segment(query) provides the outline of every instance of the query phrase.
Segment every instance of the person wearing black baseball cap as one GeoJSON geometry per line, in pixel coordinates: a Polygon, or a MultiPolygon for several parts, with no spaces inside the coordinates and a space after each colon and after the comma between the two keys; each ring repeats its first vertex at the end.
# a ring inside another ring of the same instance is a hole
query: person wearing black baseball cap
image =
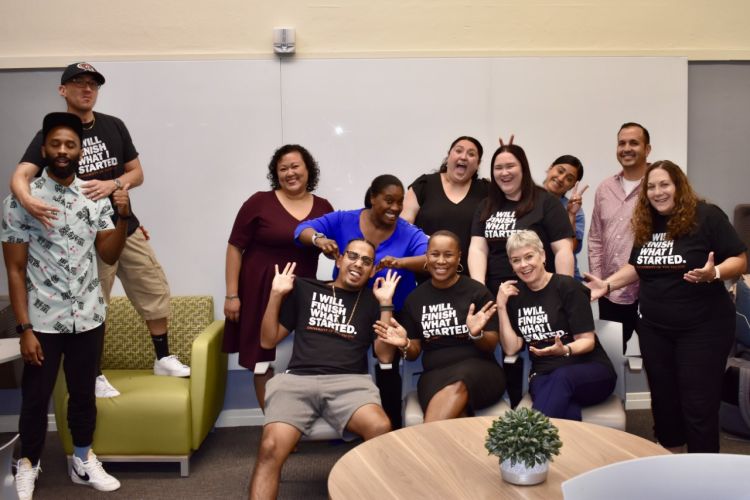
{"type": "MultiPolygon", "coordinates": [[[[65,100],[68,112],[77,115],[82,122],[83,140],[81,157],[78,164],[77,177],[83,180],[82,190],[85,196],[95,201],[111,197],[121,186],[128,184],[133,188],[143,184],[143,172],[138,153],[126,126],[119,118],[94,111],[99,91],[106,79],[91,63],[79,62],[67,66],[62,74],[58,91],[65,100]]],[[[156,355],[154,366],[155,375],[190,376],[190,368],[182,363],[174,356],[170,356],[167,337],[170,293],[166,276],[148,240],[148,235],[134,214],[128,221],[128,238],[120,260],[112,266],[100,259],[98,263],[99,277],[107,302],[116,276],[120,278],[125,292],[149,328],[156,355]]],[[[10,188],[18,200],[31,215],[45,225],[53,225],[59,208],[32,196],[28,185],[44,165],[41,150],[43,139],[41,130],[32,141],[13,175],[10,188]]],[[[99,370],[96,389],[97,397],[114,397],[120,394],[99,370]]]]}
{"type": "Polygon", "coordinates": [[[61,77],[61,85],[64,85],[74,78],[80,77],[81,75],[88,74],[101,86],[105,83],[105,79],[103,75],[96,70],[91,64],[84,62],[74,63],[66,68],[61,77]]]}
{"type": "Polygon", "coordinates": [[[84,196],[82,189],[84,182],[75,176],[82,149],[83,127],[80,118],[73,113],[55,112],[45,116],[41,133],[43,141],[40,152],[45,170],[30,186],[30,195],[44,203],[55,207],[60,215],[47,226],[35,218],[11,195],[4,200],[2,231],[0,235],[8,279],[11,306],[19,323],[16,328],[20,336],[20,351],[25,362],[22,380],[22,404],[19,422],[21,457],[18,461],[15,481],[19,499],[31,499],[40,469],[39,462],[47,429],[47,413],[51,394],[62,361],[69,398],[68,424],[73,438],[74,450],[71,478],[75,483],[88,485],[100,491],[111,491],[120,488],[120,482],[106,472],[91,449],[96,422],[95,379],[106,314],[103,293],[98,281],[95,254],[110,264],[117,261],[126,241],[128,220],[131,216],[127,184],[113,193],[112,204],[106,197],[95,201],[84,196]],[[115,226],[112,221],[113,203],[119,216],[115,226]]]}

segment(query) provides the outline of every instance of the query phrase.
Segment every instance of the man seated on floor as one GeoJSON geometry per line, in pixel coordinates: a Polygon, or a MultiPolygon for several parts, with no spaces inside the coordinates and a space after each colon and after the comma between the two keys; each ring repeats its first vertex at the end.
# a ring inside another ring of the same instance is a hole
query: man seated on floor
{"type": "Polygon", "coordinates": [[[373,327],[375,320],[390,321],[393,309],[392,297],[401,276],[389,271],[386,278],[377,278],[371,290],[366,286],[374,271],[375,246],[361,238],[349,242],[344,252],[337,258],[336,265],[340,271],[335,281],[329,283],[294,276],[295,263],[288,263],[280,273],[277,265],[268,304],[261,324],[261,346],[268,349],[275,346],[292,331],[296,331],[289,370],[268,380],[266,391],[265,423],[250,486],[250,499],[271,499],[277,497],[281,468],[303,434],[307,433],[316,419],[322,417],[341,434],[346,429],[368,440],[391,430],[390,422],[382,408],[378,390],[368,373],[367,351],[373,343],[376,356],[381,362],[390,363],[396,349],[383,338],[376,337],[373,327]]]}

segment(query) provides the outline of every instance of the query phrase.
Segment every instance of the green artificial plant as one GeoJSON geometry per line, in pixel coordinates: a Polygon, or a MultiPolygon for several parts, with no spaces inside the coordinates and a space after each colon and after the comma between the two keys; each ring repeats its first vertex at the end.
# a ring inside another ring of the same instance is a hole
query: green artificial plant
{"type": "Polygon", "coordinates": [[[548,418],[539,411],[527,408],[506,411],[505,415],[496,419],[488,429],[485,447],[491,455],[499,456],[501,462],[510,458],[512,467],[519,461],[529,468],[547,461],[552,461],[552,455],[558,455],[562,444],[559,438],[558,429],[552,424],[548,418]]]}

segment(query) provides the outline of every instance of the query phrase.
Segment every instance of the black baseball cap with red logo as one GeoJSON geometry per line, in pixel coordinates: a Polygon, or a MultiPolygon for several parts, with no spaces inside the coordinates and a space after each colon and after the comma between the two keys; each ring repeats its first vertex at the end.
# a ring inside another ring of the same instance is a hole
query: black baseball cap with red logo
{"type": "Polygon", "coordinates": [[[68,66],[63,73],[61,79],[61,84],[64,84],[73,78],[82,74],[89,74],[101,85],[105,84],[105,79],[103,75],[96,70],[91,64],[84,62],[80,62],[78,63],[74,63],[68,66]]]}

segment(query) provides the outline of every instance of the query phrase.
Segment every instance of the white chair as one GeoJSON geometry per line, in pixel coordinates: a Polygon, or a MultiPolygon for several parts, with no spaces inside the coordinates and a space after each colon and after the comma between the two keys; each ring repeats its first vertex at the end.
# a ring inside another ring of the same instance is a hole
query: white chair
{"type": "Polygon", "coordinates": [[[668,499],[691,500],[720,499],[750,499],[750,483],[747,472],[750,468],[750,455],[716,454],[672,454],[659,456],[647,457],[616,463],[595,469],[572,478],[562,483],[562,491],[564,500],[633,500],[668,499]]]}
{"type": "Polygon", "coordinates": [[[18,498],[11,469],[13,460],[14,445],[19,438],[17,433],[12,439],[0,447],[0,477],[2,477],[2,483],[0,486],[0,499],[7,500],[17,500],[18,498]]]}
{"type": "MultiPolygon", "coordinates": [[[[421,408],[416,390],[406,395],[404,414],[404,425],[409,426],[418,425],[424,423],[424,415],[421,408]]],[[[502,416],[507,411],[511,409],[510,405],[505,399],[501,399],[496,403],[483,409],[475,411],[475,416],[502,416]]]]}
{"type": "MultiPolygon", "coordinates": [[[[622,324],[615,322],[603,320],[596,320],[595,325],[597,335],[602,346],[611,360],[617,376],[617,382],[613,394],[603,402],[595,405],[582,408],[582,421],[625,431],[626,427],[626,414],[623,403],[625,397],[624,370],[626,360],[622,352],[622,324]]],[[[530,394],[526,393],[518,406],[531,408],[532,402],[530,394]]]]}

